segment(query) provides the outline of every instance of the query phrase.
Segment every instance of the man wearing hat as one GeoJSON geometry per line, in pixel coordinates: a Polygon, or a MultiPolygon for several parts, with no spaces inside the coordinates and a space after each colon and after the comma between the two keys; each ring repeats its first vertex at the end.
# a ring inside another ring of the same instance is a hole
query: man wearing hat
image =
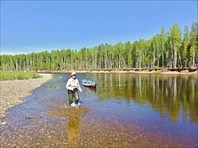
{"type": "Polygon", "coordinates": [[[79,82],[76,76],[76,74],[77,73],[73,72],[71,73],[71,77],[68,81],[66,85],[66,87],[68,90],[69,102],[69,106],[71,107],[72,102],[73,104],[73,97],[75,100],[75,105],[78,106],[79,104],[79,100],[78,89],[81,93],[82,91],[82,90],[80,86],[79,82]]]}

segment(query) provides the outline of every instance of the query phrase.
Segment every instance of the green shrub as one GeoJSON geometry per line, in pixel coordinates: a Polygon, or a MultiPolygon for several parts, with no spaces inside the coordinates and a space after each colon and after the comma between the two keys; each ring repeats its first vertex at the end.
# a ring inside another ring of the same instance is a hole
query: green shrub
{"type": "Polygon", "coordinates": [[[0,80],[13,80],[18,79],[20,80],[33,78],[34,79],[42,77],[37,73],[35,72],[21,72],[7,71],[0,71],[0,80]]]}

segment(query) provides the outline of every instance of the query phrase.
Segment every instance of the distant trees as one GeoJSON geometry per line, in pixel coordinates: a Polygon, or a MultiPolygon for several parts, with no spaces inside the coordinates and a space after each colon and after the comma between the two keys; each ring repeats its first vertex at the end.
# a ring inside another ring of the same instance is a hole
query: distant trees
{"type": "Polygon", "coordinates": [[[177,68],[178,64],[179,51],[181,48],[180,49],[181,45],[182,38],[181,33],[181,31],[178,25],[177,24],[173,26],[171,30],[170,34],[169,38],[170,36],[170,45],[172,53],[172,57],[173,63],[172,62],[171,67],[174,66],[172,67],[177,68]]]}
{"type": "Polygon", "coordinates": [[[189,64],[193,67],[195,67],[195,63],[197,63],[198,57],[198,25],[197,23],[193,23],[191,28],[190,37],[190,53],[189,64]]]}
{"type": "Polygon", "coordinates": [[[81,70],[90,69],[116,69],[139,68],[137,69],[146,68],[177,68],[198,67],[198,23],[192,23],[191,29],[186,25],[183,32],[177,24],[173,25],[169,32],[166,32],[164,27],[161,29],[161,33],[154,36],[150,40],[145,40],[141,39],[132,43],[129,41],[125,43],[120,42],[114,45],[110,45],[106,43],[92,48],[83,48],[79,50],[64,49],[60,50],[56,50],[49,52],[45,51],[45,52],[27,54],[11,55],[0,55],[0,70],[47,70],[51,71],[58,70],[66,70],[77,69],[81,70]]]}

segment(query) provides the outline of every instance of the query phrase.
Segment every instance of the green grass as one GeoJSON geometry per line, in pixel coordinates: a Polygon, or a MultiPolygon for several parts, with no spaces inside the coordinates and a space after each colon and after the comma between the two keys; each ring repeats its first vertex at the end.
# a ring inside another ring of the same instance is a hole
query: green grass
{"type": "Polygon", "coordinates": [[[34,79],[42,77],[37,73],[35,72],[21,72],[7,71],[0,71],[0,80],[16,80],[16,79],[20,80],[33,78],[34,79]]]}

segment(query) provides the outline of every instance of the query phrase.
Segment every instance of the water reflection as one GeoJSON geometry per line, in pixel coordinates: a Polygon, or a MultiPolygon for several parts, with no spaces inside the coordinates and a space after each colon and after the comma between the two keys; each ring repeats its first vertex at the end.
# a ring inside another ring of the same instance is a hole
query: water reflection
{"type": "Polygon", "coordinates": [[[90,115],[90,110],[84,107],[80,107],[79,109],[67,108],[64,107],[60,105],[59,105],[54,108],[49,109],[48,112],[49,117],[54,118],[52,119],[57,119],[62,118],[63,120],[66,116],[67,118],[67,131],[66,131],[68,139],[67,144],[71,147],[77,147],[79,146],[80,134],[80,128],[83,124],[80,118],[88,115],[89,113],[90,115]]]}
{"type": "Polygon", "coordinates": [[[157,75],[125,74],[99,74],[95,76],[99,83],[97,93],[101,99],[125,99],[129,102],[132,100],[140,104],[149,104],[153,110],[160,112],[162,119],[167,113],[170,117],[172,122],[178,122],[180,116],[182,116],[182,120],[185,121],[190,118],[191,123],[196,123],[198,120],[198,92],[195,90],[198,90],[198,80],[197,76],[189,76],[157,75]]]}
{"type": "Polygon", "coordinates": [[[96,92],[96,87],[84,87],[83,91],[87,94],[97,93],[96,92]]]}
{"type": "Polygon", "coordinates": [[[80,138],[80,124],[79,113],[75,113],[77,114],[70,114],[68,118],[68,129],[67,131],[68,135],[68,139],[71,146],[74,147],[72,146],[77,146],[77,144],[80,138]]]}

